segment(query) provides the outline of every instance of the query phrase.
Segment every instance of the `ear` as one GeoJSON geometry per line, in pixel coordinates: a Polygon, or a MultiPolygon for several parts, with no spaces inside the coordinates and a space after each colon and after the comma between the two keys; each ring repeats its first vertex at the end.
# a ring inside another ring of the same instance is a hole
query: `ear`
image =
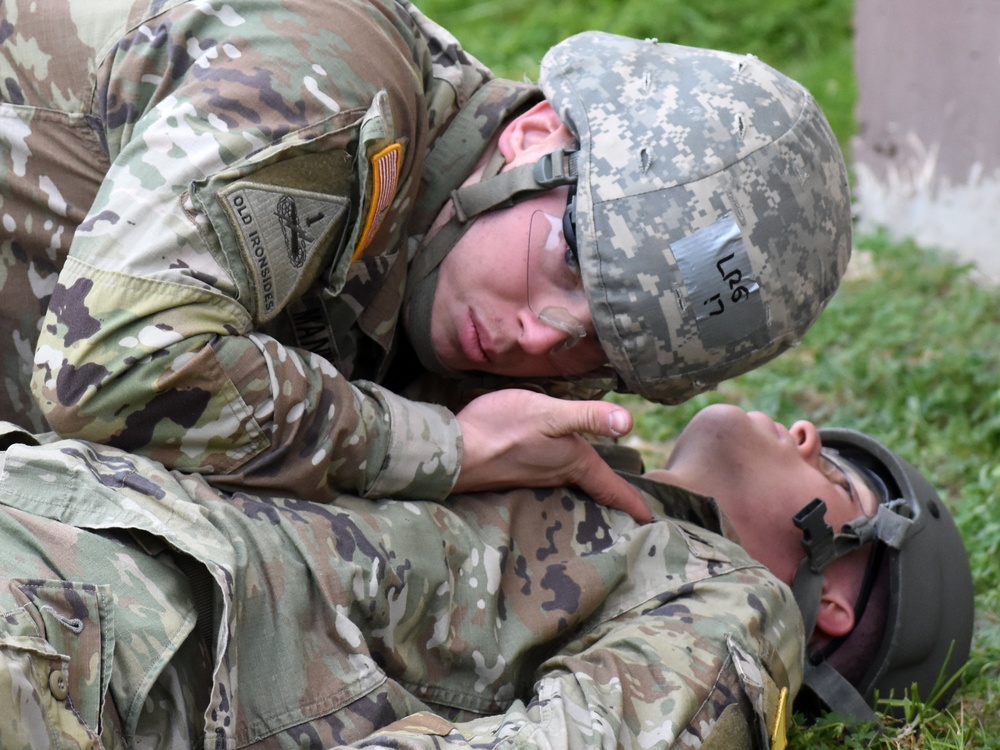
{"type": "Polygon", "coordinates": [[[571,145],[574,141],[573,136],[547,100],[544,100],[511,120],[504,128],[499,138],[498,145],[507,163],[506,167],[514,166],[536,160],[542,156],[562,146],[571,145]]]}
{"type": "Polygon", "coordinates": [[[825,582],[823,587],[815,629],[816,634],[822,634],[830,638],[834,638],[848,634],[853,628],[855,623],[853,599],[848,592],[847,587],[840,585],[840,581],[825,582]]]}

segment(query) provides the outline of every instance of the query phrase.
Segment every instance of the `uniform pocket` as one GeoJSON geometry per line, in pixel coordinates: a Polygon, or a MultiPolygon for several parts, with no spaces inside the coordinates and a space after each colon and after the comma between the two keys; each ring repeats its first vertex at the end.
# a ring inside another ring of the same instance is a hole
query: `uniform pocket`
{"type": "Polygon", "coordinates": [[[28,739],[48,734],[53,747],[85,748],[99,747],[100,718],[109,683],[114,646],[112,598],[109,587],[69,582],[20,579],[6,579],[3,584],[9,597],[22,605],[0,615],[0,695],[15,696],[16,711],[3,713],[0,724],[3,747],[34,746],[28,739]]]}

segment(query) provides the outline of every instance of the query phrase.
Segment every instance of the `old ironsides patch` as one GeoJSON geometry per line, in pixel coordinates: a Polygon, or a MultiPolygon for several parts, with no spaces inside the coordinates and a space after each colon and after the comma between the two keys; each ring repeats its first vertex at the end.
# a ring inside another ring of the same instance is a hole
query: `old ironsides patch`
{"type": "MultiPolygon", "coordinates": [[[[238,181],[220,193],[220,201],[227,214],[238,240],[253,290],[257,321],[262,323],[272,320],[293,297],[300,295],[313,280],[318,264],[322,263],[338,237],[349,200],[341,197],[248,181],[238,181]]],[[[326,261],[336,263],[337,258],[326,261]]]]}

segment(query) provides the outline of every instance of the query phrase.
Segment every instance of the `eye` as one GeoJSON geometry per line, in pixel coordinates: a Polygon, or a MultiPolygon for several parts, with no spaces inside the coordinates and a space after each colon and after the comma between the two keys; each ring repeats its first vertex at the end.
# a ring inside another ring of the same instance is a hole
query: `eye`
{"type": "MultiPolygon", "coordinates": [[[[582,276],[578,256],[575,249],[564,245],[564,249],[561,255],[562,262],[558,264],[558,268],[552,268],[552,280],[562,289],[575,295],[583,292],[582,276]]],[[[553,254],[554,261],[561,256],[553,254]]]]}
{"type": "Polygon", "coordinates": [[[853,500],[852,486],[846,476],[839,472],[838,471],[838,476],[833,478],[834,483],[845,491],[853,500]]]}
{"type": "Polygon", "coordinates": [[[860,499],[855,487],[847,473],[839,466],[833,456],[824,449],[820,456],[820,468],[825,477],[831,482],[843,490],[851,501],[860,504],[860,499]]]}
{"type": "Polygon", "coordinates": [[[820,470],[828,480],[844,491],[850,501],[865,511],[865,507],[857,488],[848,471],[840,466],[836,451],[824,448],[820,452],[820,470]]]}

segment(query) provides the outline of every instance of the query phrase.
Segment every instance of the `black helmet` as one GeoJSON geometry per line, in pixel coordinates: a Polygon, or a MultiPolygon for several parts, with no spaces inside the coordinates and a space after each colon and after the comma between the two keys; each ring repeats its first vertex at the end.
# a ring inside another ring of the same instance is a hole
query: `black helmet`
{"type": "MultiPolygon", "coordinates": [[[[822,509],[810,504],[796,518],[796,525],[802,527],[807,555],[792,584],[809,633],[815,620],[823,569],[833,560],[868,542],[873,542],[888,572],[888,598],[885,625],[880,645],[864,675],[850,683],[825,662],[806,664],[803,695],[805,702],[818,698],[825,707],[867,720],[876,720],[872,707],[876,692],[881,699],[900,698],[915,685],[920,698],[926,701],[941,678],[948,680],[966,663],[971,647],[974,618],[974,593],[968,555],[950,512],[933,487],[911,464],[868,435],[848,429],[829,428],[819,431],[824,448],[833,450],[863,474],[869,475],[883,496],[875,517],[863,517],[844,525],[836,537],[822,519],[822,509]]],[[[954,682],[935,699],[938,706],[947,701],[958,682],[954,682]]]]}

